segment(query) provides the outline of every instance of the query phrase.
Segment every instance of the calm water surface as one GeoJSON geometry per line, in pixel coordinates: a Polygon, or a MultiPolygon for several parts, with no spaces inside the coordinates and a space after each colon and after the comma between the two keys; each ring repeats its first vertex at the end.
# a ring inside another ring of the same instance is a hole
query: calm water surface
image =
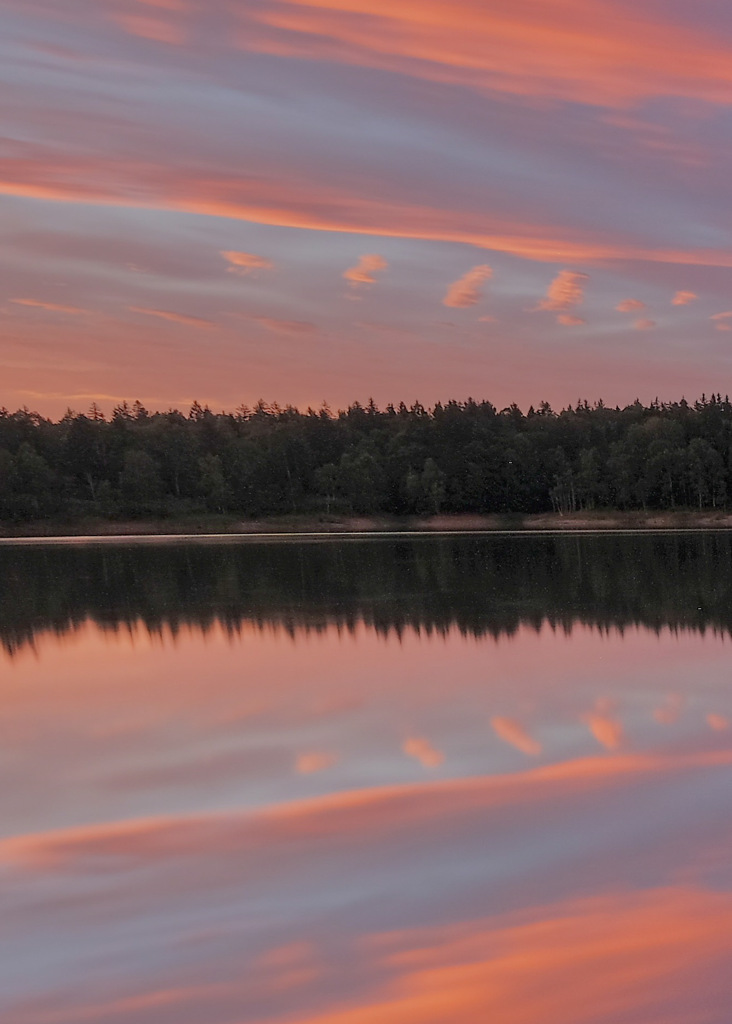
{"type": "Polygon", "coordinates": [[[352,541],[0,548],[0,1021],[4,1024],[433,1024],[729,1024],[732,1001],[732,688],[732,539],[726,535],[701,536],[452,538],[352,541]]]}

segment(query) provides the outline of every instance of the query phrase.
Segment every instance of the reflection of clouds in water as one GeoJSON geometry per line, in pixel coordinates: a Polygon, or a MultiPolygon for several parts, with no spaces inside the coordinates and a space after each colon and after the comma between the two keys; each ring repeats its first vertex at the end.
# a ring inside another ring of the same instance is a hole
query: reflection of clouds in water
{"type": "Polygon", "coordinates": [[[498,737],[529,756],[538,756],[542,750],[541,744],[536,741],[517,720],[505,717],[498,716],[491,719],[492,728],[498,737]]]}
{"type": "MultiPolygon", "coordinates": [[[[0,894],[0,917],[26,950],[0,966],[0,1019],[76,1024],[113,1018],[124,1024],[223,1024],[235,1021],[298,1021],[397,1021],[442,1024],[458,1019],[484,1021],[488,1008],[500,1024],[520,1019],[574,1021],[550,1002],[549,978],[536,930],[570,943],[570,917],[581,917],[594,935],[610,935],[613,895],[620,889],[641,907],[649,879],[712,886],[728,875],[723,859],[708,868],[703,858],[730,838],[720,779],[732,752],[702,753],[725,740],[686,714],[691,757],[619,752],[572,760],[593,745],[582,711],[622,723],[641,744],[640,715],[656,747],[667,737],[647,719],[674,688],[696,700],[689,680],[704,674],[706,709],[726,712],[727,646],[715,637],[659,638],[642,631],[604,638],[578,626],[571,635],[522,629],[513,644],[480,643],[453,633],[436,641],[406,634],[399,645],[362,626],[351,636],[332,631],[296,642],[247,627],[238,650],[216,626],[205,645],[185,636],[174,649],[141,638],[134,652],[87,627],[84,644],[17,662],[3,705],[4,742],[26,770],[17,792],[5,795],[7,831],[47,834],[0,845],[0,859],[11,878],[0,894]],[[496,982],[493,960],[509,973],[520,956],[530,957],[511,1006],[475,972],[475,1006],[468,991],[471,963],[496,982]],[[496,739],[488,724],[520,744],[544,742],[546,768],[496,739]],[[84,988],[112,962],[121,966],[103,994],[84,988]],[[298,758],[316,768],[334,751],[340,760],[327,772],[297,775],[298,758]],[[77,966],[64,978],[67,937],[78,944],[77,966]],[[139,734],[112,735],[118,720],[139,725],[139,734]],[[71,834],[61,828],[102,820],[111,824],[71,834]],[[261,813],[211,815],[212,808],[251,808],[261,813]],[[389,964],[368,951],[392,941],[389,964]],[[413,1002],[433,982],[436,996],[430,1005],[413,1002]],[[3,981],[22,971],[12,1003],[3,981]],[[589,892],[597,896],[597,914],[581,902],[589,892]]],[[[600,974],[625,971],[631,955],[605,966],[577,952],[574,961],[606,998],[600,974]]],[[[646,944],[637,959],[657,956],[673,971],[660,938],[626,916],[646,944]]],[[[596,1024],[582,1002],[576,1024],[596,1024]]],[[[652,978],[637,1000],[658,998],[652,978]]],[[[569,986],[564,960],[552,969],[569,986]]],[[[699,941],[708,941],[699,910],[699,941]]]]}
{"type": "MultiPolygon", "coordinates": [[[[569,804],[582,795],[627,786],[634,800],[641,800],[637,787],[650,780],[673,780],[678,776],[732,765],[732,749],[684,754],[620,754],[615,758],[589,757],[536,767],[520,772],[362,788],[266,806],[259,810],[142,818],[0,838],[0,864],[33,874],[44,870],[75,873],[98,862],[111,874],[124,865],[132,867],[165,862],[171,857],[206,857],[221,862],[230,857],[235,874],[242,870],[239,854],[244,843],[252,857],[247,871],[255,869],[254,852],[259,849],[263,856],[260,867],[268,872],[268,850],[306,841],[313,846],[327,839],[334,849],[362,849],[366,836],[373,843],[393,837],[398,829],[410,834],[417,823],[438,833],[448,824],[471,831],[479,826],[474,816],[480,810],[482,826],[487,826],[490,815],[507,810],[507,823],[518,829],[537,827],[536,814],[524,815],[529,803],[553,815],[563,801],[569,804]]],[[[414,740],[425,757],[440,764],[444,756],[424,740],[414,740]]]]}
{"type": "Polygon", "coordinates": [[[617,699],[604,696],[598,698],[595,703],[595,710],[602,715],[611,715],[618,709],[618,703],[617,699]]]}
{"type": "Polygon", "coordinates": [[[410,737],[405,740],[402,748],[405,754],[417,760],[426,768],[435,768],[441,765],[444,761],[444,754],[433,746],[428,740],[422,737],[410,737]]]}
{"type": "Polygon", "coordinates": [[[584,718],[592,734],[597,741],[608,750],[615,750],[619,748],[623,740],[623,727],[620,721],[605,714],[596,712],[588,715],[584,718]]]}
{"type": "Polygon", "coordinates": [[[732,955],[732,896],[697,874],[693,886],[647,888],[649,877],[669,878],[730,838],[726,815],[710,815],[705,792],[723,808],[723,788],[706,789],[711,768],[729,771],[732,751],[696,755],[595,757],[519,773],[360,790],[244,813],[172,817],[36,835],[0,842],[0,859],[11,883],[0,892],[2,920],[20,942],[8,951],[8,971],[29,947],[34,951],[12,999],[0,988],[0,1016],[12,1007],[13,1021],[71,1023],[112,1017],[121,1024],[164,1024],[172,1011],[177,1024],[230,1024],[247,1007],[247,1021],[288,1020],[302,1024],[452,1024],[453,1020],[606,1024],[607,1020],[696,1022],[701,991],[705,1006],[725,1008],[709,1024],[724,1024],[732,993],[732,977],[723,967],[732,955]],[[83,983],[111,961],[117,964],[100,997],[83,983]],[[70,967],[64,944],[68,934],[79,944],[70,967]],[[607,806],[619,812],[607,845],[607,806]],[[35,964],[39,954],[45,966],[40,980],[35,964]],[[558,844],[562,857],[545,856],[558,844]],[[658,829],[658,813],[671,831],[658,829]]]}
{"type": "MultiPolygon", "coordinates": [[[[514,632],[477,633],[505,604],[482,604],[484,562],[456,618],[451,557],[441,569],[446,594],[434,605],[403,601],[404,563],[373,548],[375,576],[341,544],[345,600],[314,615],[312,594],[291,610],[292,575],[283,551],[229,556],[242,581],[231,601],[232,621],[217,619],[232,594],[194,550],[189,567],[168,557],[153,564],[155,582],[192,579],[201,604],[186,598],[191,625],[169,623],[177,598],[141,584],[134,596],[150,604],[163,639],[139,627],[133,639],[103,633],[90,622],[60,640],[47,633],[34,656],[17,656],[5,683],[0,721],[5,755],[23,768],[0,798],[0,820],[11,839],[0,841],[0,868],[10,884],[0,887],[0,920],[16,941],[0,961],[0,1018],[26,1023],[225,1024],[238,1020],[336,1024],[560,1021],[564,1024],[690,1023],[701,1000],[722,1011],[708,1024],[729,1024],[728,972],[715,964],[730,957],[730,825],[723,782],[732,760],[724,732],[712,730],[728,711],[728,645],[721,635],[629,628],[621,635],[611,606],[604,633],[569,616],[561,630],[564,589],[526,626],[509,600],[514,632]],[[678,692],[696,709],[673,734],[652,725],[650,713],[670,722],[683,706],[678,692]],[[275,592],[252,586],[283,559],[275,592]],[[394,569],[394,603],[382,605],[389,568],[394,569]],[[622,750],[623,727],[632,736],[635,753],[622,750]],[[445,622],[439,635],[416,627],[445,622]]],[[[337,579],[328,550],[298,548],[305,580],[337,579]]],[[[504,587],[517,578],[499,564],[487,579],[504,587]]],[[[545,600],[539,583],[524,583],[516,596],[545,600]]],[[[64,590],[45,594],[65,610],[64,590]]],[[[145,584],[147,565],[131,560],[145,584]]],[[[38,564],[21,562],[38,581],[38,564]]],[[[423,569],[435,565],[425,546],[423,569]]]]}
{"type": "Polygon", "coordinates": [[[248,1008],[247,1021],[285,1020],[305,1024],[453,1024],[457,1020],[524,1024],[528,1021],[561,1021],[565,1024],[604,1024],[608,1021],[660,1021],[687,1024],[701,1020],[698,1010],[703,999],[705,1023],[716,1024],[726,1019],[714,1011],[730,1004],[732,985],[726,965],[732,955],[732,899],[729,894],[685,887],[670,887],[644,893],[614,893],[529,908],[518,915],[464,921],[340,937],[350,961],[338,979],[319,946],[306,940],[272,948],[258,956],[251,967],[232,971],[224,982],[180,984],[164,989],[136,983],[134,992],[95,1003],[60,992],[54,1005],[43,1000],[40,1013],[17,1020],[66,1024],[113,1019],[121,1024],[162,1024],[175,1017],[176,1024],[228,1024],[248,1008]],[[268,1009],[274,1005],[281,1011],[274,1017],[268,1009]]]}
{"type": "MultiPolygon", "coordinates": [[[[499,1021],[503,1024],[525,1024],[529,1021],[561,1021],[565,1024],[600,1024],[609,1021],[663,1021],[686,1024],[699,1020],[699,976],[703,976],[704,1007],[723,1007],[732,995],[732,986],[724,962],[732,953],[732,898],[726,894],[671,887],[643,894],[615,894],[530,910],[530,919],[472,922],[450,928],[427,928],[377,937],[368,944],[377,981],[359,1002],[332,1012],[298,1017],[301,1024],[411,1024],[452,1024],[456,1020],[499,1021]]],[[[705,1014],[704,1020],[722,1020],[705,1014]]]]}
{"type": "Polygon", "coordinates": [[[299,755],[296,762],[296,771],[300,774],[313,774],[321,772],[329,768],[335,764],[337,759],[334,754],[326,752],[310,752],[299,755]]]}
{"type": "MultiPolygon", "coordinates": [[[[491,716],[517,723],[542,742],[542,755],[554,762],[581,755],[594,743],[582,712],[597,712],[597,693],[616,699],[600,706],[621,709],[624,729],[643,750],[665,741],[661,727],[648,724],[651,709],[664,706],[668,693],[693,694],[691,680],[703,670],[707,689],[702,713],[682,716],[689,744],[710,746],[726,735],[702,726],[707,709],[727,714],[728,645],[720,638],[657,636],[642,630],[604,639],[590,628],[576,627],[571,636],[521,628],[513,645],[479,641],[452,632],[439,641],[406,633],[399,644],[362,625],[349,634],[334,628],[305,640],[245,626],[235,647],[220,626],[213,626],[204,644],[195,634],[179,637],[176,646],[165,646],[141,633],[134,648],[122,637],[113,638],[87,623],[75,639],[45,640],[36,659],[24,656],[15,661],[0,716],[6,753],[24,767],[19,785],[0,795],[0,816],[8,832],[24,832],[78,822],[169,813],[170,809],[276,802],[300,796],[305,779],[311,792],[374,784],[374,771],[386,784],[411,781],[422,762],[402,750],[404,737],[426,739],[431,751],[446,753],[451,775],[515,770],[521,755],[491,730],[491,716]],[[328,770],[303,775],[295,771],[299,755],[336,752],[340,760],[328,770]],[[642,701],[633,678],[641,671],[644,679],[642,701]],[[48,759],[53,758],[53,779],[49,780],[48,759]],[[391,722],[403,724],[395,738],[391,722]],[[490,651],[490,669],[486,680],[486,655],[490,651]],[[106,665],[102,684],[98,665],[106,665]]],[[[419,770],[440,775],[444,768],[428,766],[419,770]]]]}
{"type": "MultiPolygon", "coordinates": [[[[258,994],[261,998],[273,993],[286,991],[294,995],[310,988],[317,982],[321,980],[326,972],[326,967],[315,944],[308,941],[295,941],[269,949],[256,959],[254,966],[261,990],[258,994]]],[[[232,994],[243,995],[240,988],[237,994],[235,988],[232,994]]]]}
{"type": "Polygon", "coordinates": [[[665,703],[654,710],[653,717],[658,724],[667,725],[675,724],[680,718],[684,702],[683,698],[678,694],[670,694],[665,703]]]}

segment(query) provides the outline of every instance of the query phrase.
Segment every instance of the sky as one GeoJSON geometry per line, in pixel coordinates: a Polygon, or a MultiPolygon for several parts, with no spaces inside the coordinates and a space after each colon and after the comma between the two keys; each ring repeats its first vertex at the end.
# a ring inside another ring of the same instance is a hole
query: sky
{"type": "Polygon", "coordinates": [[[721,0],[389,0],[0,0],[0,403],[52,415],[139,399],[152,409],[186,408],[195,398],[217,410],[264,400],[308,406],[466,399],[561,406],[583,399],[619,403],[732,391],[732,10],[721,0]]]}

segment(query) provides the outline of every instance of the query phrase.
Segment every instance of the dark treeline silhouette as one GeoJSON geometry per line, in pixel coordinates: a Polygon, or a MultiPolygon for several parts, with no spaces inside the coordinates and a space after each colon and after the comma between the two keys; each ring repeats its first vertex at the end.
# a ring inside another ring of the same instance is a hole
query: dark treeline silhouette
{"type": "Polygon", "coordinates": [[[732,494],[732,403],[718,394],[693,402],[633,404],[621,409],[583,402],[556,414],[546,402],[524,414],[515,404],[499,411],[489,402],[450,402],[427,409],[418,403],[379,410],[372,401],[334,414],[326,407],[304,411],[260,404],[219,415],[195,403],[187,415],[177,411],[150,414],[140,403],[119,405],[108,420],[94,405],[87,415],[69,412],[57,423],[30,412],[0,410],[0,520],[20,522],[43,518],[170,516],[209,512],[246,516],[295,513],[334,514],[535,513],[601,509],[722,508],[732,494]]]}
{"type": "Polygon", "coordinates": [[[522,625],[537,629],[546,624],[567,631],[578,623],[606,630],[640,626],[656,630],[711,630],[732,636],[732,536],[728,532],[682,535],[508,536],[441,536],[392,539],[201,543],[188,542],[111,545],[22,545],[0,548],[0,642],[11,654],[49,631],[63,636],[90,621],[109,631],[141,627],[153,634],[174,635],[189,627],[205,631],[218,624],[234,636],[244,624],[285,629],[293,635],[302,630],[320,630],[331,625],[351,630],[360,623],[381,633],[442,632],[455,628],[470,636],[511,636],[522,625]]]}

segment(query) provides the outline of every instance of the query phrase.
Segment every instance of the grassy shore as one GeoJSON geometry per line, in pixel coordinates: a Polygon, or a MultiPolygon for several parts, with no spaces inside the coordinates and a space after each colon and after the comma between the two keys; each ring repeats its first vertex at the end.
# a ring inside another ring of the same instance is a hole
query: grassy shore
{"type": "Polygon", "coordinates": [[[732,530],[732,511],[716,510],[679,510],[661,512],[632,512],[610,511],[581,512],[565,515],[550,513],[520,516],[482,515],[444,515],[425,517],[383,517],[333,516],[327,517],[287,516],[244,520],[235,517],[209,514],[171,519],[108,520],[88,518],[71,522],[45,521],[26,524],[1,524],[0,538],[105,536],[238,535],[313,533],[328,534],[397,532],[414,533],[434,532],[567,531],[668,530],[732,530]]]}

